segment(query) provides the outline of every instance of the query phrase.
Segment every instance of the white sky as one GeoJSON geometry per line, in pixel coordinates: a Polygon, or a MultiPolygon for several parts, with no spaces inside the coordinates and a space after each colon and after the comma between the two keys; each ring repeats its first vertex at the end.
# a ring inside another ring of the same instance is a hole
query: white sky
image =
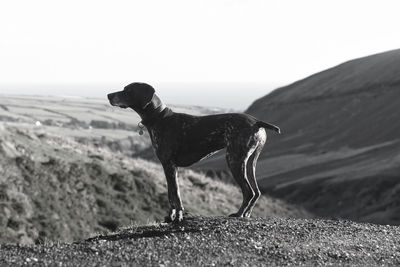
{"type": "Polygon", "coordinates": [[[109,91],[116,90],[133,81],[150,82],[167,102],[238,108],[245,108],[256,98],[266,94],[269,90],[292,82],[347,60],[388,50],[400,48],[400,1],[341,0],[279,0],[275,1],[263,0],[182,0],[110,1],[93,0],[0,0],[0,93],[63,94],[101,97],[109,91]]]}

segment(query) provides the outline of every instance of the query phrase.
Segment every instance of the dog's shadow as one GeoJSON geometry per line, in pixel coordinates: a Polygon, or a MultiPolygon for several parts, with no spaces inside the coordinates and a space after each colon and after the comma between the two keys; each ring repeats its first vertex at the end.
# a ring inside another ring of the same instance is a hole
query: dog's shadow
{"type": "Polygon", "coordinates": [[[105,235],[101,235],[85,240],[88,242],[98,241],[102,240],[111,241],[116,241],[126,239],[131,239],[150,238],[157,237],[170,236],[176,234],[193,233],[200,232],[205,230],[203,217],[186,217],[182,222],[178,223],[159,223],[152,225],[134,227],[130,227],[125,229],[120,230],[118,233],[105,235]]]}
{"type": "Polygon", "coordinates": [[[190,217],[185,217],[183,221],[179,223],[159,223],[152,225],[131,227],[121,230],[117,233],[105,235],[101,235],[87,239],[86,242],[101,241],[101,240],[108,241],[112,241],[147,238],[164,237],[170,237],[175,235],[179,235],[187,233],[195,233],[215,231],[217,229],[226,226],[231,220],[248,220],[248,218],[241,218],[225,217],[221,216],[215,217],[192,216],[190,217]]]}

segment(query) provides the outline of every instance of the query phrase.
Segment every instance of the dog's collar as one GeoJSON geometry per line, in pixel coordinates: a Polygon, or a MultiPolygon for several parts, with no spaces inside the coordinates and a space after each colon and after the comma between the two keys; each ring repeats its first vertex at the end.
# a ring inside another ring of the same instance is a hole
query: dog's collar
{"type": "Polygon", "coordinates": [[[169,115],[172,111],[171,109],[166,106],[167,105],[162,104],[151,112],[151,114],[147,115],[145,119],[144,117],[140,123],[147,127],[151,127],[152,126],[159,120],[169,115]]]}

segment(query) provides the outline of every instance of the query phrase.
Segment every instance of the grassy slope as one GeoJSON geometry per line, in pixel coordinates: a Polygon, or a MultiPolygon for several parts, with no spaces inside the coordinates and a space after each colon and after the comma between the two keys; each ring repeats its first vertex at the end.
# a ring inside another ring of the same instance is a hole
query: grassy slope
{"type": "MultiPolygon", "coordinates": [[[[86,145],[77,142],[70,138],[49,133],[47,127],[18,127],[0,123],[0,242],[13,242],[24,243],[79,240],[97,232],[115,230],[121,226],[158,220],[162,220],[168,209],[168,202],[164,176],[160,165],[142,160],[129,158],[119,153],[112,152],[107,148],[90,144],[86,145]]],[[[182,171],[180,182],[185,208],[192,214],[215,215],[224,215],[235,211],[241,202],[241,195],[236,187],[218,182],[191,171],[182,171]]],[[[274,216],[307,217],[308,215],[292,206],[265,196],[259,202],[254,212],[258,216],[274,216]]]]}
{"type": "Polygon", "coordinates": [[[398,237],[400,233],[399,227],[363,224],[346,221],[290,219],[268,218],[270,219],[244,219],[220,217],[209,218],[196,217],[188,219],[180,225],[157,224],[148,226],[130,227],[113,234],[94,237],[88,240],[69,244],[48,244],[32,246],[1,245],[0,264],[18,266],[35,263],[41,265],[88,266],[248,266],[398,266],[400,262],[400,243],[398,237]]]}
{"type": "MultiPolygon", "coordinates": [[[[400,224],[400,152],[400,50],[388,52],[350,61],[279,89],[266,96],[255,101],[249,108],[247,112],[263,120],[278,124],[284,130],[282,135],[269,134],[267,144],[259,159],[258,172],[260,184],[264,191],[277,197],[296,203],[300,203],[313,212],[326,217],[341,217],[356,220],[387,224],[400,224]]],[[[221,158],[210,162],[204,162],[202,168],[213,167],[214,169],[223,168],[225,159],[221,158]]]]}

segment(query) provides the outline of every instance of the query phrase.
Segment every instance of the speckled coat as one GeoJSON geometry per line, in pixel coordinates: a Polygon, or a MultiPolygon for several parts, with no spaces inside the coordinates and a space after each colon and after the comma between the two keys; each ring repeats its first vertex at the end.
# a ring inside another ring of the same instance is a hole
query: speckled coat
{"type": "Polygon", "coordinates": [[[176,113],[164,105],[156,94],[154,88],[147,84],[141,83],[134,83],[125,87],[123,91],[113,93],[108,95],[111,104],[124,108],[130,107],[139,114],[150,135],[153,147],[156,154],[163,166],[167,181],[169,201],[171,208],[166,220],[178,222],[183,220],[183,209],[177,179],[177,168],[189,166],[214,153],[224,148],[227,149],[226,159],[233,176],[241,188],[243,195],[243,203],[237,212],[231,215],[237,217],[250,217],[253,208],[260,194],[255,175],[256,161],[267,139],[266,128],[280,133],[279,127],[258,120],[248,114],[238,113],[219,114],[206,116],[197,116],[181,113],[176,113]]]}

